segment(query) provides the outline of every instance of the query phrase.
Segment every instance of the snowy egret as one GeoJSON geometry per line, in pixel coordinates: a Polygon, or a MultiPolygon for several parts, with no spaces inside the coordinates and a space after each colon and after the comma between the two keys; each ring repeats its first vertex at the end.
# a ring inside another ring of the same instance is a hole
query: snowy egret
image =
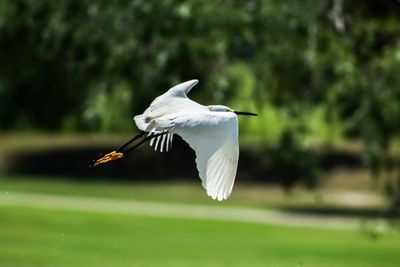
{"type": "Polygon", "coordinates": [[[215,199],[222,200],[228,198],[232,191],[237,169],[239,155],[238,132],[238,122],[237,115],[257,115],[253,113],[237,111],[225,106],[219,105],[204,106],[193,101],[186,96],[190,90],[197,84],[199,80],[190,80],[173,87],[153,101],[143,114],[135,116],[134,121],[139,129],[140,133],[118,149],[105,155],[96,161],[94,165],[103,164],[113,160],[119,159],[147,141],[150,141],[150,146],[154,146],[154,150],[167,151],[171,148],[172,140],[174,134],[181,136],[195,152],[197,168],[203,185],[208,195],[215,199]],[[139,138],[143,139],[130,149],[126,149],[129,145],[139,138]]]}

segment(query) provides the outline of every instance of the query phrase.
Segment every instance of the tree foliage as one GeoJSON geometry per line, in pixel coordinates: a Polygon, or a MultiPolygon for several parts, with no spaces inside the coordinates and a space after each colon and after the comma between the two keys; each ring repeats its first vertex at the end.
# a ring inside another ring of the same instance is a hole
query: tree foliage
{"type": "MultiPolygon", "coordinates": [[[[339,121],[343,126],[343,135],[361,138],[366,144],[365,162],[375,171],[396,168],[397,162],[389,159],[391,143],[399,136],[400,124],[400,3],[396,0],[379,1],[305,0],[282,1],[270,0],[233,1],[145,0],[107,1],[69,0],[2,0],[0,6],[0,130],[28,129],[85,131],[98,130],[115,132],[131,130],[131,115],[142,111],[153,98],[174,84],[187,79],[197,78],[201,80],[201,90],[194,90],[196,99],[206,104],[225,102],[241,107],[259,110],[261,123],[250,122],[244,125],[244,133],[267,137],[270,132],[276,133],[276,140],[282,144],[289,136],[294,148],[301,154],[303,132],[312,131],[311,114],[324,114],[323,119],[328,126],[339,121]],[[292,123],[304,122],[301,131],[293,130],[292,123]]],[[[392,188],[399,195],[400,183],[392,188]]]]}

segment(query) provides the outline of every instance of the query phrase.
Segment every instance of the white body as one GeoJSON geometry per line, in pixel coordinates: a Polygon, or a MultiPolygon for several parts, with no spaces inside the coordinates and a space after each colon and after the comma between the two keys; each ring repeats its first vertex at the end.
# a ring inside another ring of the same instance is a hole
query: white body
{"type": "Polygon", "coordinates": [[[238,137],[238,124],[237,115],[232,112],[220,112],[230,108],[219,106],[214,106],[217,111],[212,111],[209,107],[201,105],[189,99],[187,95],[191,88],[199,82],[196,79],[180,84],[172,88],[162,95],[156,98],[144,113],[135,117],[134,119],[139,129],[146,132],[150,135],[162,132],[167,131],[167,135],[160,136],[151,140],[150,145],[155,144],[155,151],[159,147],[160,151],[168,150],[173,134],[177,134],[185,140],[196,153],[196,163],[203,186],[206,190],[208,195],[215,199],[222,200],[227,198],[231,194],[236,174],[239,154],[238,137]],[[223,110],[217,110],[221,107],[223,110]]]}

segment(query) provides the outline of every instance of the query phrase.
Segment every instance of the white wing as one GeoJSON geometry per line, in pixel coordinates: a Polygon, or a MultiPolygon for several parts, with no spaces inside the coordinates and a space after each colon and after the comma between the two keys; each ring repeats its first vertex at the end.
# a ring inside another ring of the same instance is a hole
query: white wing
{"type": "Polygon", "coordinates": [[[135,116],[134,119],[139,129],[144,131],[148,131],[149,125],[152,119],[165,115],[169,115],[177,111],[187,108],[193,109],[195,107],[199,108],[203,106],[191,100],[187,97],[187,93],[198,83],[198,80],[191,80],[186,82],[179,84],[169,89],[168,91],[154,99],[149,108],[147,108],[143,114],[135,116]]]}
{"type": "Polygon", "coordinates": [[[161,152],[169,150],[171,146],[173,133],[169,131],[173,123],[175,116],[174,114],[178,113],[186,109],[192,110],[196,109],[203,110],[206,108],[195,102],[187,98],[187,94],[198,82],[198,80],[191,80],[177,85],[171,88],[165,93],[155,99],[145,111],[144,113],[133,117],[138,128],[143,131],[149,132],[149,135],[154,135],[163,132],[169,132],[169,134],[151,139],[150,146],[154,146],[155,150],[160,150],[161,152]]]}
{"type": "Polygon", "coordinates": [[[179,84],[175,86],[168,90],[169,93],[172,94],[177,97],[186,97],[189,92],[198,82],[198,80],[194,79],[195,80],[190,80],[179,84]]]}
{"type": "Polygon", "coordinates": [[[232,191],[233,186],[236,174],[239,154],[238,137],[238,124],[236,115],[228,112],[204,112],[193,116],[182,116],[181,121],[174,129],[174,132],[178,134],[189,144],[196,154],[196,163],[203,186],[206,190],[208,195],[215,199],[222,200],[228,198],[232,191]]]}

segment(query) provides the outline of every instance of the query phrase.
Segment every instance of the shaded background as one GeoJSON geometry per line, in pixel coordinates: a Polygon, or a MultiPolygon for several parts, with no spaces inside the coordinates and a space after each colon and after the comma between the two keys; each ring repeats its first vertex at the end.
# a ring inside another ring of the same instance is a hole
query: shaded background
{"type": "MultiPolygon", "coordinates": [[[[386,186],[397,202],[399,194],[398,152],[395,148],[400,126],[400,62],[399,25],[400,3],[396,1],[267,1],[249,1],[243,4],[232,1],[95,1],[14,1],[3,1],[0,16],[0,124],[2,133],[24,133],[80,134],[84,133],[113,134],[133,134],[136,129],[131,117],[142,112],[151,101],[176,83],[195,78],[202,81],[191,94],[192,98],[204,104],[224,103],[237,109],[258,112],[259,118],[241,119],[240,132],[249,157],[240,167],[251,169],[251,161],[260,172],[255,178],[263,180],[262,162],[275,171],[287,188],[300,181],[312,187],[318,183],[321,168],[346,159],[335,152],[335,145],[345,142],[361,142],[361,148],[357,151],[359,159],[351,162],[369,167],[375,176],[383,176],[387,181],[386,186]],[[323,164],[320,159],[332,152],[330,163],[323,164]]],[[[61,155],[50,158],[57,160],[61,155]]]]}
{"type": "Polygon", "coordinates": [[[90,195],[99,182],[114,188],[114,194],[98,189],[96,196],[118,196],[122,187],[142,185],[135,193],[148,192],[146,200],[201,202],[209,201],[193,195],[205,193],[200,190],[188,195],[185,190],[191,191],[191,183],[200,188],[194,161],[194,154],[179,137],[175,138],[172,152],[159,154],[144,146],[128,159],[97,168],[87,168],[92,159],[114,148],[137,132],[132,117],[144,111],[154,98],[176,84],[191,79],[199,79],[200,83],[189,93],[192,99],[206,105],[223,104],[236,109],[259,113],[257,118],[240,118],[240,136],[241,150],[237,181],[233,196],[233,205],[258,206],[308,214],[333,214],[337,216],[360,216],[364,218],[397,218],[400,204],[400,2],[396,0],[376,1],[309,0],[299,1],[253,0],[249,1],[187,1],[165,0],[100,1],[2,0],[0,4],[0,163],[1,189],[38,192],[65,193],[71,188],[87,185],[81,194],[90,195]],[[182,190],[175,191],[168,187],[170,183],[182,185],[182,190]],[[165,191],[151,191],[155,184],[165,186],[165,191]]]}

